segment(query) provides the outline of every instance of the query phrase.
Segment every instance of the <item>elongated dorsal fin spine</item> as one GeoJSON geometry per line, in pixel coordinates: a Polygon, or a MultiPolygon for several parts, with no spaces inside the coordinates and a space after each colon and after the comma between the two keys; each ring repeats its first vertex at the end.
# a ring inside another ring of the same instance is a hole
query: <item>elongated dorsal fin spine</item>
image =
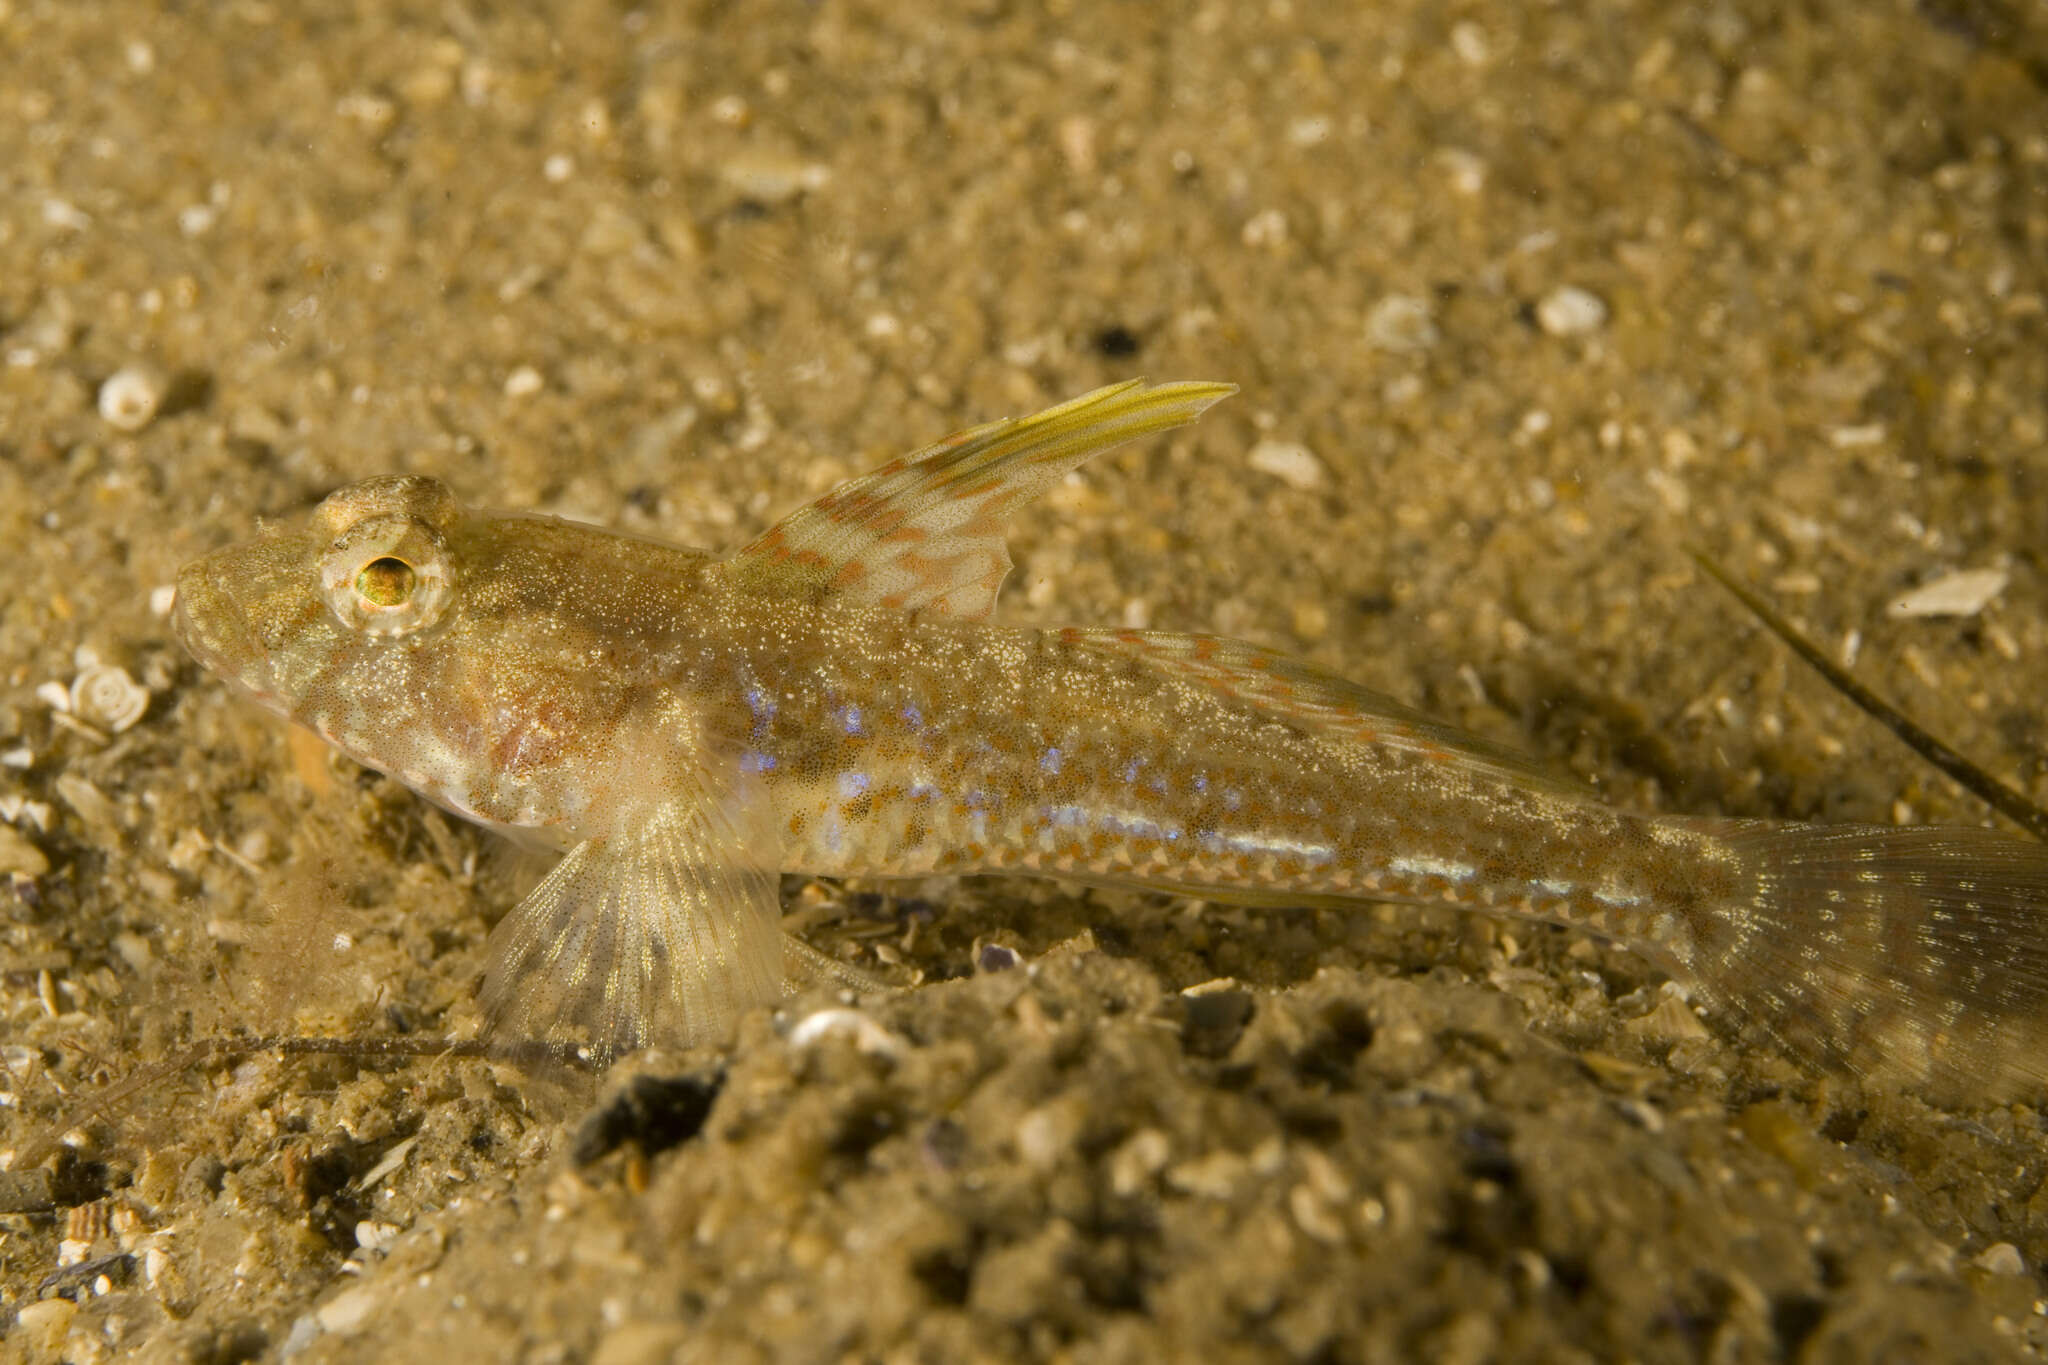
{"type": "Polygon", "coordinates": [[[751,590],[909,610],[922,609],[969,621],[988,616],[1011,565],[1004,538],[1008,518],[1079,464],[1126,441],[1187,424],[1236,388],[1226,383],[1184,382],[1151,385],[1135,380],[1101,389],[1025,418],[1001,420],[961,432],[847,482],[793,513],[733,556],[727,567],[737,582],[751,590]]]}

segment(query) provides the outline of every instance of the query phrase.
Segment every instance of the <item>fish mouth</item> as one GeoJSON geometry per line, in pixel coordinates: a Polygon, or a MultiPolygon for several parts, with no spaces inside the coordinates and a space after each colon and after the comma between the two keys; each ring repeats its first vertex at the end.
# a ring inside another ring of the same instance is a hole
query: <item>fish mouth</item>
{"type": "Polygon", "coordinates": [[[176,577],[171,627],[188,652],[210,671],[252,693],[260,702],[275,703],[277,698],[270,662],[252,627],[252,619],[234,591],[231,583],[209,556],[186,565],[176,577]]]}

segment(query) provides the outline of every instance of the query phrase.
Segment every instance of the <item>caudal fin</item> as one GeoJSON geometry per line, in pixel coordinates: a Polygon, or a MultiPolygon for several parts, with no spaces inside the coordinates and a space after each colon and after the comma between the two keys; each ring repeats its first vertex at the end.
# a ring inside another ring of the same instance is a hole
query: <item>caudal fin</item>
{"type": "Polygon", "coordinates": [[[1723,831],[1722,838],[1755,873],[1753,900],[1697,919],[1686,966],[1713,1008],[1759,1030],[1802,1059],[1888,1087],[1907,1087],[1958,1103],[2048,1098],[2048,848],[1981,829],[1756,824],[1723,831]]]}

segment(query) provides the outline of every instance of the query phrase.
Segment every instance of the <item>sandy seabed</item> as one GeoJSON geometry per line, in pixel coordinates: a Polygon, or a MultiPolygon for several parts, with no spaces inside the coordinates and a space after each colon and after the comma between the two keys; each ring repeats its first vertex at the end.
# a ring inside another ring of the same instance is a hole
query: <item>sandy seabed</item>
{"type": "MultiPolygon", "coordinates": [[[[577,516],[699,545],[735,545],[833,482],[948,431],[1134,375],[1235,380],[1244,390],[1196,428],[1106,456],[1017,521],[1003,620],[1219,631],[1277,645],[1549,760],[1640,809],[1792,818],[1975,822],[1987,817],[1805,673],[1691,565],[1687,545],[1724,561],[1936,730],[2041,796],[2048,525],[2048,21],[1995,2],[1212,5],[218,4],[0,2],[0,968],[0,1151],[15,1152],[77,1099],[223,1030],[429,1037],[473,1031],[482,940],[533,871],[383,779],[293,740],[182,657],[162,614],[177,565],[372,472],[433,473],[474,502],[577,516]],[[2002,571],[1999,589],[1960,619],[1887,615],[1899,593],[1956,570],[2002,571]],[[67,687],[97,663],[149,689],[140,719],[72,707],[67,687]]],[[[876,1031],[790,1039],[824,994],[752,1016],[730,1048],[630,1062],[595,1087],[492,1063],[251,1056],[187,1068],[77,1126],[60,1162],[1,1180],[0,1355],[28,1360],[1000,1361],[2001,1361],[2042,1351],[2048,1144],[2033,1106],[1958,1112],[1820,1077],[1706,1026],[1633,957],[1568,934],[1407,910],[1245,910],[1020,882],[824,885],[789,879],[785,900],[813,943],[915,990],[862,1006],[876,1031]],[[995,943],[1026,965],[977,973],[995,943]]]]}

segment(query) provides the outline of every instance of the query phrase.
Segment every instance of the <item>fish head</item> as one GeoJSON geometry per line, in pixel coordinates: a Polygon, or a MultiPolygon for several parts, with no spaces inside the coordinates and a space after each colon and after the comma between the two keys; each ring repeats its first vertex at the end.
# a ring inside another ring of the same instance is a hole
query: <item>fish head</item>
{"type": "Polygon", "coordinates": [[[178,574],[173,628],[193,657],[254,700],[466,819],[551,844],[582,836],[662,794],[634,773],[677,770],[709,743],[707,702],[677,685],[671,660],[699,653],[702,627],[691,606],[717,578],[715,560],[700,552],[550,517],[467,509],[436,479],[382,476],[335,491],[300,526],[278,528],[190,563],[178,574]]]}
{"type": "Polygon", "coordinates": [[[303,526],[276,529],[186,564],[178,574],[172,628],[197,661],[269,710],[308,727],[352,757],[395,776],[429,796],[455,805],[472,778],[473,756],[465,750],[476,726],[457,681],[464,671],[464,573],[459,545],[468,516],[444,484],[424,477],[381,477],[351,485],[326,497],[303,526]]]}

